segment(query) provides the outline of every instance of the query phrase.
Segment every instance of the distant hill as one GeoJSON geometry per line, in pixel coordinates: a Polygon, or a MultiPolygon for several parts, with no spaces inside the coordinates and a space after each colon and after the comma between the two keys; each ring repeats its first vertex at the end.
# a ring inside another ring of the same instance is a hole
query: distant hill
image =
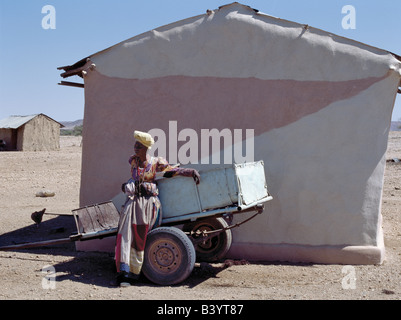
{"type": "Polygon", "coordinates": [[[76,126],[82,125],[83,123],[83,119],[79,119],[81,120],[69,121],[61,121],[60,123],[64,125],[64,129],[63,127],[62,130],[71,130],[76,126]]]}
{"type": "Polygon", "coordinates": [[[80,120],[70,121],[65,121],[59,122],[65,126],[62,128],[60,128],[60,135],[65,136],[81,136],[82,134],[83,125],[83,121],[81,118],[80,120]]]}
{"type": "Polygon", "coordinates": [[[392,120],[391,125],[390,131],[401,131],[401,121],[393,121],[392,120]]]}

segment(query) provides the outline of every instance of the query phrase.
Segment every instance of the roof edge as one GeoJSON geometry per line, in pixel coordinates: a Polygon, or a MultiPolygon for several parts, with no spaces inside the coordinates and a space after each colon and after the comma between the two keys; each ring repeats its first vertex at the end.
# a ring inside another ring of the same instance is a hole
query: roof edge
{"type": "Polygon", "coordinates": [[[247,5],[242,4],[238,2],[234,2],[229,4],[223,5],[218,7],[219,10],[223,8],[228,7],[234,5],[240,5],[253,11],[257,13],[259,12],[259,10],[251,7],[247,5]]]}
{"type": "MultiPolygon", "coordinates": [[[[111,49],[133,38],[137,37],[141,35],[157,29],[166,27],[173,24],[205,15],[208,15],[209,10],[207,10],[206,13],[183,19],[161,26],[155,28],[140,34],[136,35],[97,52],[94,53],[78,61],[72,65],[60,67],[56,68],[59,70],[64,70],[64,72],[59,75],[64,78],[67,78],[71,76],[77,75],[83,78],[83,72],[87,69],[91,67],[91,62],[90,58],[103,52],[111,49]]],[[[322,29],[297,22],[289,20],[276,17],[262,12],[247,5],[242,4],[238,2],[235,2],[220,6],[215,10],[220,10],[234,5],[238,5],[243,7],[257,14],[257,15],[264,16],[278,20],[296,24],[300,26],[303,26],[307,29],[312,29],[332,35],[336,37],[346,39],[353,42],[358,43],[365,46],[388,53],[395,57],[395,58],[401,62],[401,56],[384,49],[368,44],[359,41],[354,39],[344,37],[322,29]]]]}
{"type": "Polygon", "coordinates": [[[0,127],[0,129],[17,129],[29,122],[33,120],[35,118],[41,115],[47,118],[48,119],[53,121],[60,125],[60,129],[64,127],[64,125],[50,117],[42,113],[37,113],[39,114],[25,115],[26,116],[18,115],[12,115],[6,118],[0,120],[0,122],[9,119],[14,118],[18,118],[18,117],[22,118],[26,118],[25,121],[20,121],[22,122],[16,124],[13,126],[6,126],[0,127]]]}

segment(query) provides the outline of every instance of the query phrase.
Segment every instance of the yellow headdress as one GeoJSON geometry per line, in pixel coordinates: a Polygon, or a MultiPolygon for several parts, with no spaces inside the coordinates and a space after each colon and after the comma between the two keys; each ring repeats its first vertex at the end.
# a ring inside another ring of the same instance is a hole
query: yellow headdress
{"type": "Polygon", "coordinates": [[[134,131],[134,138],[139,142],[145,146],[146,146],[149,150],[154,143],[154,140],[150,134],[144,132],[138,131],[134,131]]]}

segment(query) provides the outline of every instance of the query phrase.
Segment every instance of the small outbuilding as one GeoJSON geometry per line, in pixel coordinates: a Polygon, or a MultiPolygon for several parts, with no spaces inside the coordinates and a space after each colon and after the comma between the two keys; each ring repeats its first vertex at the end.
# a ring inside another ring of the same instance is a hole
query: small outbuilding
{"type": "MultiPolygon", "coordinates": [[[[274,199],[266,205],[266,213],[235,230],[229,257],[256,260],[304,261],[321,263],[374,264],[383,262],[385,252],[381,222],[381,207],[386,151],[392,112],[401,77],[401,59],[399,55],[309,26],[273,17],[241,4],[234,3],[146,32],[91,55],[69,66],[61,67],[63,79],[75,75],[83,77],[84,85],[62,82],[68,85],[85,86],[85,104],[80,204],[84,206],[109,200],[119,192],[121,184],[131,176],[127,158],[133,153],[133,130],[149,131],[157,140],[151,152],[165,156],[170,163],[179,163],[202,170],[235,162],[263,160],[269,189],[274,199]]],[[[106,242],[98,242],[91,250],[106,249],[106,242]]],[[[89,242],[84,243],[89,251],[89,242]]]]}
{"type": "Polygon", "coordinates": [[[3,151],[45,151],[58,150],[60,147],[60,128],[65,126],[44,114],[39,114],[22,116],[13,116],[0,120],[0,138],[3,151]]]}

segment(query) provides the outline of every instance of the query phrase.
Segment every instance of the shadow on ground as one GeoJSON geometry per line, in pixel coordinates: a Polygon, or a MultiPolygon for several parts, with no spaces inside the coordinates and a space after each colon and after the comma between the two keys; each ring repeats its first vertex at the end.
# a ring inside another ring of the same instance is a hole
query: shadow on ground
{"type": "MultiPolygon", "coordinates": [[[[74,242],[67,242],[63,244],[35,247],[26,249],[10,250],[15,251],[40,254],[45,255],[70,256],[72,258],[67,261],[64,261],[54,265],[56,272],[56,281],[72,281],[106,287],[116,287],[116,269],[114,261],[114,256],[112,253],[98,252],[80,252],[76,251],[74,242]]],[[[26,227],[4,234],[0,235],[0,247],[3,246],[66,238],[77,232],[74,217],[58,216],[58,217],[46,220],[37,225],[34,223],[26,227]]],[[[215,263],[197,262],[191,275],[183,282],[174,286],[185,286],[191,288],[195,287],[211,278],[217,278],[219,273],[228,268],[234,265],[238,265],[251,264],[247,261],[243,260],[227,260],[215,263]]],[[[134,286],[158,286],[149,281],[142,275],[134,286]]],[[[258,262],[258,264],[286,264],[282,262],[258,262]]],[[[310,264],[302,264],[302,266],[307,266],[310,264]]]]}
{"type": "MultiPolygon", "coordinates": [[[[17,245],[59,239],[67,239],[77,231],[74,218],[71,216],[58,216],[54,218],[44,218],[40,224],[36,224],[32,221],[31,225],[0,235],[0,247],[13,245],[17,245]]],[[[38,250],[43,253],[43,248],[52,248],[50,249],[58,248],[71,249],[75,247],[73,243],[66,240],[66,244],[48,245],[50,246],[42,245],[39,247],[29,249],[29,252],[35,252],[38,250]]],[[[27,249],[22,248],[20,249],[15,249],[15,251],[22,251],[27,249]]],[[[66,250],[65,254],[68,255],[70,250],[66,250]]]]}

